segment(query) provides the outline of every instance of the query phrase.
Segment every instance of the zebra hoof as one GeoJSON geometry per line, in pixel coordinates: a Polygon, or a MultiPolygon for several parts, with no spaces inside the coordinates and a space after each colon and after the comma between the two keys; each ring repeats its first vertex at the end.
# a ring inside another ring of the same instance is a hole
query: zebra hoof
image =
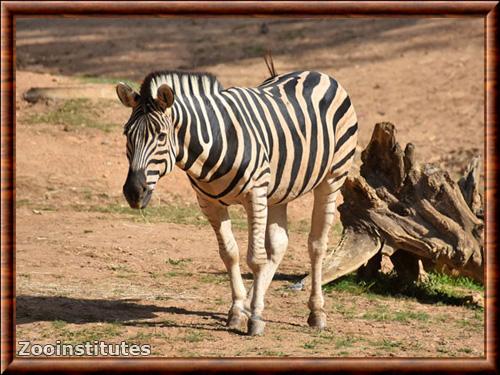
{"type": "Polygon", "coordinates": [[[311,312],[309,316],[307,321],[309,326],[321,330],[325,329],[327,324],[326,323],[326,315],[324,312],[320,311],[318,312],[311,312]]]}
{"type": "Polygon", "coordinates": [[[265,322],[260,318],[250,318],[248,321],[248,335],[251,336],[259,336],[263,335],[265,326],[265,322]]]}
{"type": "Polygon", "coordinates": [[[248,316],[239,309],[234,309],[229,312],[226,326],[231,329],[243,330],[247,324],[248,320],[248,316]]]}

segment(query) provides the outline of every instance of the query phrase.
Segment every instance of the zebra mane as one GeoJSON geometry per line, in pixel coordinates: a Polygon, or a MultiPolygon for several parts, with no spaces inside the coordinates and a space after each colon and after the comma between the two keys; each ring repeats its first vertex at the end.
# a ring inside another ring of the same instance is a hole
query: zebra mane
{"type": "Polygon", "coordinates": [[[208,73],[177,71],[159,71],[148,74],[141,85],[140,92],[141,101],[144,109],[148,112],[157,96],[157,89],[163,84],[168,84],[173,90],[175,95],[194,95],[197,91],[201,94],[206,94],[215,93],[224,89],[214,75],[208,73]]]}

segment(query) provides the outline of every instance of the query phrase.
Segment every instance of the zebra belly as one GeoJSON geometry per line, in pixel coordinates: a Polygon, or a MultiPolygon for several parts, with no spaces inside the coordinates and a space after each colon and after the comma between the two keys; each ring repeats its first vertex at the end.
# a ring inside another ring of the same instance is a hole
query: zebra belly
{"type": "MultiPolygon", "coordinates": [[[[285,187],[279,188],[271,195],[269,195],[271,189],[268,187],[268,206],[272,206],[276,205],[285,204],[298,198],[308,193],[320,184],[322,179],[315,184],[311,186],[306,190],[302,190],[297,187],[290,191],[285,187]]],[[[216,201],[224,205],[231,205],[242,204],[246,194],[227,194],[223,196],[219,196],[208,193],[205,189],[209,188],[205,184],[198,182],[195,183],[191,182],[193,189],[199,194],[205,198],[212,201],[216,201]]],[[[252,188],[250,188],[245,191],[246,192],[252,188]]]]}
{"type": "Polygon", "coordinates": [[[319,168],[308,176],[306,168],[302,168],[305,170],[301,170],[294,177],[290,176],[285,176],[279,181],[274,181],[275,186],[271,183],[268,189],[268,205],[270,206],[288,203],[308,193],[319,185],[323,181],[326,176],[327,168],[319,169],[319,168]],[[307,175],[307,177],[303,177],[307,175]]]}

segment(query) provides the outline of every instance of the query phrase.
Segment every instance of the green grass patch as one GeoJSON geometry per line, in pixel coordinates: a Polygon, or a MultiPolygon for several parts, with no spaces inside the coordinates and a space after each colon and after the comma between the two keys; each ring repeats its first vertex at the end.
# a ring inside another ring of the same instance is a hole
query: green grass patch
{"type": "Polygon", "coordinates": [[[168,258],[166,261],[167,264],[174,266],[182,266],[184,265],[192,262],[192,259],[190,258],[186,258],[178,259],[168,258]]]}
{"type": "Polygon", "coordinates": [[[45,113],[34,113],[27,116],[24,120],[27,124],[35,125],[40,123],[60,125],[64,125],[69,130],[73,130],[79,128],[92,128],[99,129],[105,132],[109,132],[119,125],[103,122],[99,119],[101,116],[97,105],[88,99],[78,98],[80,99],[69,99],[55,105],[55,108],[45,113]]]}
{"type": "Polygon", "coordinates": [[[316,334],[314,339],[303,344],[303,348],[311,350],[318,349],[318,346],[330,347],[333,345],[335,349],[344,349],[353,347],[356,343],[363,340],[362,338],[358,337],[351,336],[347,337],[337,337],[337,335],[333,333],[325,331],[323,331],[316,334]]]}
{"type": "Polygon", "coordinates": [[[54,205],[43,203],[37,203],[33,202],[28,199],[20,199],[16,200],[16,209],[19,208],[24,207],[32,209],[34,211],[49,211],[53,212],[57,211],[57,209],[54,205]]]}
{"type": "Polygon", "coordinates": [[[189,277],[193,276],[193,273],[191,272],[174,270],[172,271],[168,271],[162,274],[167,278],[176,277],[189,277]]]}
{"type": "Polygon", "coordinates": [[[330,293],[334,291],[360,295],[360,294],[369,293],[369,286],[366,282],[357,280],[356,275],[354,274],[350,274],[339,279],[329,283],[323,286],[323,292],[330,293]]]}
{"type": "MultiPolygon", "coordinates": [[[[85,205],[73,206],[74,210],[81,211],[107,213],[127,215],[135,222],[140,222],[153,223],[164,222],[188,225],[192,225],[200,227],[209,225],[208,221],[202,213],[198,205],[186,203],[162,203],[157,206],[151,206],[144,209],[131,209],[128,205],[120,203],[112,203],[104,205],[85,205]]],[[[247,222],[246,215],[242,207],[230,207],[230,213],[233,229],[242,230],[247,230],[247,222]]],[[[178,261],[183,262],[187,262],[187,260],[168,260],[169,263],[178,261]]]]}
{"type": "Polygon", "coordinates": [[[281,351],[267,350],[268,349],[260,351],[258,353],[259,356],[270,357],[285,357],[289,355],[281,351]]]}
{"type": "Polygon", "coordinates": [[[131,209],[128,205],[116,203],[111,203],[106,205],[74,206],[74,210],[81,211],[118,214],[129,216],[133,221],[151,223],[164,222],[182,224],[187,225],[204,226],[209,224],[200,211],[197,205],[191,204],[162,204],[158,206],[154,206],[143,209],[131,209]]]}
{"type": "Polygon", "coordinates": [[[317,341],[319,340],[312,340],[303,344],[303,348],[311,350],[311,349],[315,349],[319,342],[317,341]]]}
{"type": "Polygon", "coordinates": [[[355,337],[345,337],[341,338],[337,338],[334,343],[335,349],[348,348],[353,346],[356,342],[360,341],[360,339],[355,337]]]}
{"type": "Polygon", "coordinates": [[[382,309],[376,309],[372,311],[368,311],[363,314],[362,318],[366,320],[379,321],[387,321],[391,320],[390,318],[390,314],[386,307],[382,309]]]}
{"type": "Polygon", "coordinates": [[[17,199],[16,202],[16,207],[28,207],[33,204],[32,203],[29,199],[17,199]]]}
{"type": "Polygon", "coordinates": [[[87,187],[86,187],[82,189],[82,193],[85,200],[91,200],[93,196],[93,193],[91,189],[87,187]]]}
{"type": "Polygon", "coordinates": [[[396,311],[393,315],[393,320],[396,321],[403,322],[407,322],[415,320],[420,321],[430,321],[430,315],[424,312],[412,311],[396,311]]]}
{"type": "Polygon", "coordinates": [[[227,274],[210,274],[206,273],[208,274],[202,274],[199,276],[199,280],[204,283],[213,284],[224,284],[228,282],[229,278],[227,274]]]}
{"type": "Polygon", "coordinates": [[[203,341],[212,339],[212,336],[206,334],[206,333],[199,331],[193,331],[195,330],[187,332],[187,333],[184,338],[184,341],[192,343],[201,342],[203,341]]]}
{"type": "Polygon", "coordinates": [[[53,328],[57,330],[63,329],[67,324],[68,323],[62,320],[56,320],[52,322],[52,324],[53,328]]]}
{"type": "Polygon", "coordinates": [[[213,301],[214,304],[219,306],[224,305],[227,303],[225,300],[219,297],[217,298],[213,301]]]}
{"type": "Polygon", "coordinates": [[[334,305],[335,310],[347,319],[351,319],[355,317],[356,315],[356,310],[354,306],[353,305],[349,306],[343,303],[338,303],[334,305]]]}
{"type": "Polygon", "coordinates": [[[109,264],[111,265],[106,265],[106,268],[109,270],[114,271],[120,273],[131,273],[132,271],[129,267],[129,266],[122,264],[109,264]]]}
{"type": "Polygon", "coordinates": [[[362,319],[376,321],[385,321],[407,323],[414,320],[421,321],[429,321],[430,317],[427,313],[423,312],[405,310],[401,311],[393,311],[389,309],[384,305],[375,307],[373,310],[366,311],[362,316],[362,319]]]}
{"type": "Polygon", "coordinates": [[[138,332],[137,334],[129,338],[126,340],[132,343],[149,343],[155,339],[167,339],[167,335],[161,332],[138,332]]]}
{"type": "MultiPolygon", "coordinates": [[[[427,282],[411,284],[404,283],[393,273],[387,275],[381,274],[369,282],[359,279],[355,273],[350,274],[332,282],[324,286],[323,289],[326,293],[339,292],[358,295],[373,296],[389,296],[413,298],[421,302],[430,303],[441,303],[451,305],[464,305],[473,308],[480,308],[471,304],[469,297],[471,293],[484,292],[484,287],[468,278],[462,277],[456,278],[431,272],[427,282]]],[[[399,317],[404,320],[404,316],[399,317]]]]}
{"type": "Polygon", "coordinates": [[[380,350],[388,351],[392,352],[394,349],[401,348],[404,344],[400,341],[396,340],[392,340],[384,338],[383,339],[369,342],[371,345],[380,350]]]}
{"type": "Polygon", "coordinates": [[[475,311],[473,317],[466,317],[459,319],[456,321],[456,325],[461,329],[471,330],[471,329],[476,331],[485,329],[484,328],[484,313],[481,311],[475,311]]]}
{"type": "Polygon", "coordinates": [[[455,277],[441,273],[429,273],[429,279],[426,284],[432,288],[450,292],[452,293],[459,289],[463,289],[469,291],[484,292],[484,286],[467,277],[455,277]]]}
{"type": "Polygon", "coordinates": [[[140,343],[148,343],[153,339],[154,335],[153,333],[139,332],[134,336],[127,339],[127,341],[129,341],[133,343],[139,342],[140,343]]]}
{"type": "Polygon", "coordinates": [[[70,343],[75,344],[110,339],[117,337],[123,334],[124,330],[120,324],[116,323],[100,323],[88,328],[77,329],[73,327],[68,326],[67,323],[61,320],[52,321],[52,325],[55,330],[53,337],[65,343],[70,343]]]}

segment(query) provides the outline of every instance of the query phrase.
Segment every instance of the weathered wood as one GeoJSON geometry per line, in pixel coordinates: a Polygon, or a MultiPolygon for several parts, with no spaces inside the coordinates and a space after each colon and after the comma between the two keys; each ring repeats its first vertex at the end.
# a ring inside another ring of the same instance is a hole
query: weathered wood
{"type": "Polygon", "coordinates": [[[358,268],[357,275],[358,279],[366,281],[374,279],[378,274],[382,267],[382,262],[383,256],[382,251],[378,251],[373,257],[368,260],[365,264],[358,268]]]}
{"type": "Polygon", "coordinates": [[[473,160],[459,184],[452,180],[447,172],[426,164],[420,165],[416,159],[414,146],[410,143],[403,150],[396,141],[394,124],[380,123],[375,126],[370,143],[361,154],[360,174],[348,177],[342,189],[344,201],[339,207],[340,217],[346,234],[350,236],[349,241],[343,240],[326,258],[324,264],[324,284],[354,269],[346,264],[366,264],[374,254],[375,243],[392,248],[390,252],[395,268],[404,278],[416,280],[425,276],[421,260],[434,264],[439,268],[445,267],[483,283],[484,259],[484,246],[481,201],[477,186],[478,176],[478,160],[473,160]],[[353,263],[350,257],[357,261],[353,263]]]}
{"type": "Polygon", "coordinates": [[[410,252],[399,250],[394,253],[390,258],[392,263],[400,281],[406,285],[410,284],[414,282],[423,282],[427,280],[428,276],[424,269],[422,262],[419,257],[410,252]]]}
{"type": "MultiPolygon", "coordinates": [[[[370,235],[362,231],[358,232],[351,228],[346,228],[343,232],[341,240],[335,248],[328,254],[323,263],[322,276],[322,283],[325,284],[339,278],[356,270],[367,263],[373,256],[380,252],[382,245],[381,241],[379,237],[370,235]]],[[[310,285],[310,276],[308,275],[298,285],[300,289],[304,287],[307,289],[310,285]]]]}
{"type": "Polygon", "coordinates": [[[482,199],[478,189],[479,181],[479,157],[474,157],[466,169],[463,177],[461,177],[458,183],[465,200],[468,205],[473,213],[477,216],[483,218],[482,199]]]}

